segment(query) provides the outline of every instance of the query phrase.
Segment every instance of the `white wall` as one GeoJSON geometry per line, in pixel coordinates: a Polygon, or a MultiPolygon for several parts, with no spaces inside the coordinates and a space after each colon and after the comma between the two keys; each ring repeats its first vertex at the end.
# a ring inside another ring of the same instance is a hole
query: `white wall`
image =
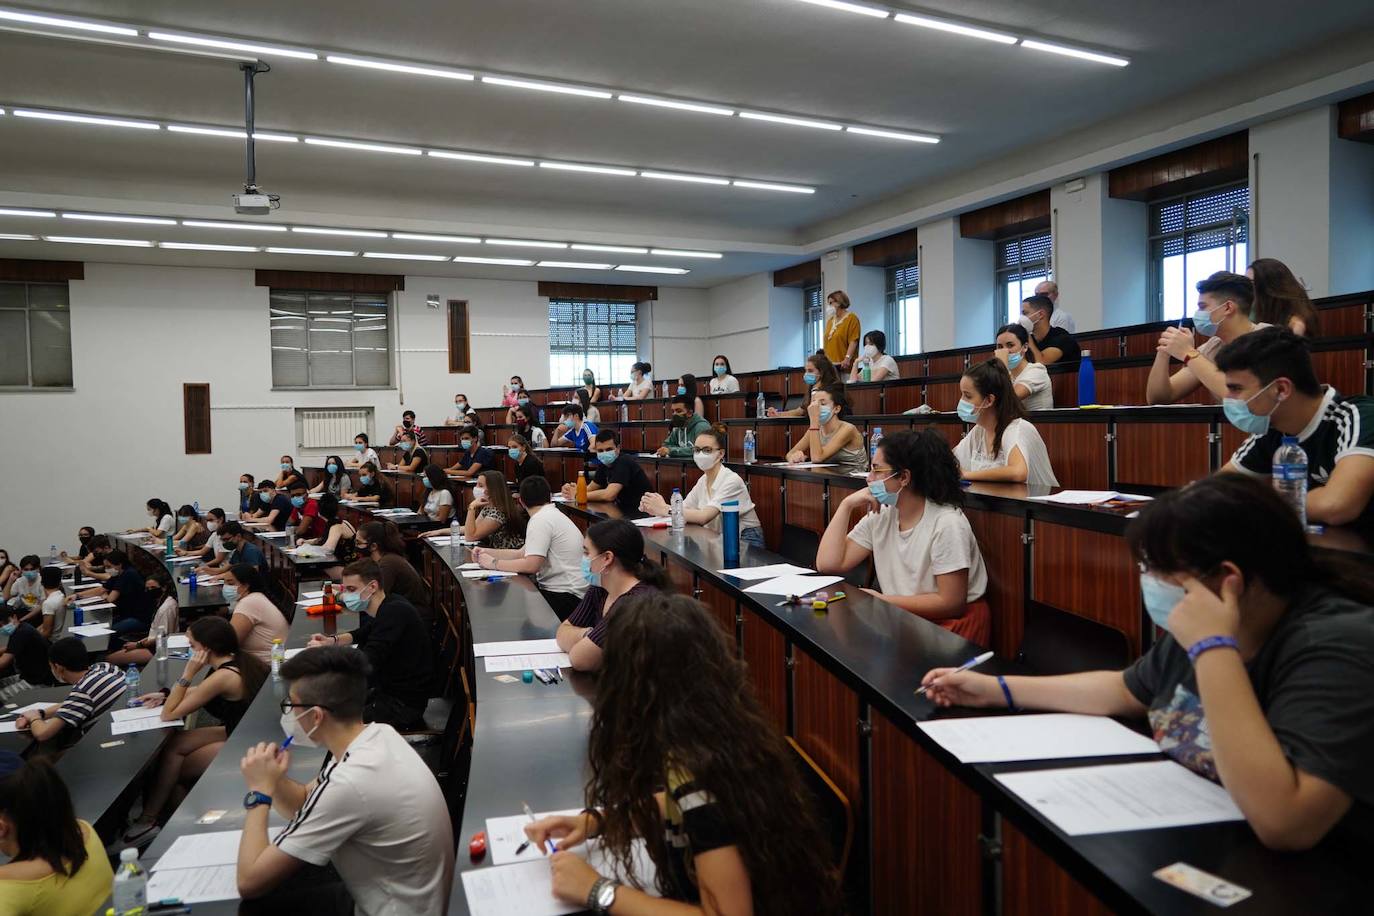
{"type": "Polygon", "coordinates": [[[1064,183],[1051,188],[1052,225],[1054,233],[1054,277],[1060,288],[1059,304],[1074,317],[1077,328],[1085,331],[1146,321],[1146,279],[1148,263],[1147,204],[1108,197],[1107,177],[1103,172],[1085,176],[1083,188],[1070,192],[1064,183]]]}
{"type": "Polygon", "coordinates": [[[1331,204],[1330,267],[1330,283],[1329,294],[1333,295],[1374,289],[1374,144],[1339,139],[1333,134],[1331,138],[1330,195],[1331,204]]]}
{"type": "Polygon", "coordinates": [[[705,290],[682,288],[660,287],[658,300],[640,304],[640,329],[648,328],[647,336],[641,333],[640,353],[653,365],[653,377],[660,379],[691,373],[702,379],[709,372],[714,351],[710,347],[708,298],[705,290]]]}
{"type": "Polygon", "coordinates": [[[1249,149],[1252,159],[1252,209],[1257,230],[1256,249],[1248,255],[1279,258],[1307,283],[1313,298],[1329,295],[1330,257],[1330,186],[1329,157],[1332,135],[1330,106],[1321,106],[1253,127],[1249,133],[1249,149]]]}
{"type": "MultiPolygon", "coordinates": [[[[853,247],[826,253],[822,259],[822,296],[838,290],[844,291],[850,298],[852,311],[859,319],[862,333],[875,328],[886,331],[886,271],[882,268],[861,266],[853,264],[853,247]]],[[[895,346],[895,341],[890,341],[888,346],[895,346]]]]}

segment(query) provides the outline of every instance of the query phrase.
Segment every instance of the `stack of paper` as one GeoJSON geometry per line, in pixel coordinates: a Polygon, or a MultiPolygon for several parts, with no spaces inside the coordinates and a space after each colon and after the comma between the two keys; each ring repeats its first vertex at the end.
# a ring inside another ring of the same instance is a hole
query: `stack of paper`
{"type": "Polygon", "coordinates": [[[784,461],[771,464],[767,466],[801,469],[822,468],[835,467],[838,465],[834,463],[806,462],[794,463],[784,461]]]}
{"type": "Polygon", "coordinates": [[[743,589],[747,593],[784,596],[801,596],[808,595],[843,580],[842,576],[826,575],[783,575],[743,589]]]}
{"type": "Polygon", "coordinates": [[[115,710],[111,713],[111,734],[116,735],[184,726],[184,719],[166,720],[160,719],[161,707],[129,707],[115,710]]]}
{"type": "MultiPolygon", "coordinates": [[[[551,872],[547,859],[542,853],[532,859],[523,853],[515,864],[475,868],[461,873],[470,916],[561,916],[585,911],[584,904],[564,904],[553,896],[551,872]]],[[[585,858],[597,872],[624,883],[627,879],[594,840],[571,850],[585,858]]],[[[635,840],[632,871],[651,896],[659,896],[654,888],[656,872],[643,840],[635,840]]]]}
{"type": "Polygon", "coordinates": [[[668,528],[671,524],[670,518],[649,516],[651,517],[641,518],[631,520],[633,525],[644,528],[668,528]]]}
{"type": "Polygon", "coordinates": [[[28,704],[23,707],[8,710],[3,714],[8,718],[0,723],[0,734],[13,733],[19,731],[16,722],[18,716],[33,712],[38,709],[45,708],[54,704],[42,702],[28,704]]]}
{"type": "Polygon", "coordinates": [[[718,573],[745,580],[755,580],[770,579],[788,575],[802,575],[813,574],[816,570],[785,563],[753,567],[731,568],[717,570],[718,573]]]}
{"type": "Polygon", "coordinates": [[[114,630],[102,624],[85,624],[87,625],[69,626],[68,630],[70,634],[83,637],[96,637],[110,635],[114,634],[114,630]]]}
{"type": "Polygon", "coordinates": [[[167,647],[171,649],[182,649],[190,647],[189,636],[185,634],[170,634],[167,638],[167,647]]]}
{"type": "Polygon", "coordinates": [[[508,571],[478,569],[476,570],[466,570],[461,573],[464,578],[477,580],[480,579],[513,577],[519,574],[508,571]]]}
{"type": "Polygon", "coordinates": [[[555,653],[493,656],[486,656],[484,660],[486,673],[494,673],[552,668],[571,668],[571,662],[567,654],[562,652],[555,653]]]}
{"type": "Polygon", "coordinates": [[[225,831],[200,834],[189,834],[178,837],[165,854],[154,864],[147,889],[149,900],[179,899],[184,903],[189,904],[238,899],[236,875],[238,848],[242,831],[225,831]]]}
{"type": "Polygon", "coordinates": [[[1059,493],[1047,496],[1028,497],[1032,500],[1071,505],[1092,505],[1116,500],[1127,501],[1151,501],[1152,497],[1140,495],[1127,494],[1114,491],[1090,491],[1064,490],[1059,493]]]}
{"type": "Polygon", "coordinates": [[[1139,734],[1108,717],[1074,714],[1040,714],[1036,715],[986,716],[930,720],[917,723],[918,727],[963,763],[997,762],[1158,753],[1159,749],[1153,739],[1139,734]]]}
{"type": "Polygon", "coordinates": [[[519,640],[491,642],[474,644],[473,651],[475,657],[548,654],[561,652],[556,639],[548,638],[546,639],[519,640]]]}

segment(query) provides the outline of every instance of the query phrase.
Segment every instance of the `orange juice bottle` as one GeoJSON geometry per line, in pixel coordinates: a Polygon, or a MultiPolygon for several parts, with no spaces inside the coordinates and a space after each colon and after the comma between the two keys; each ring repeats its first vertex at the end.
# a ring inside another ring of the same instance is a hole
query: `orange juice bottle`
{"type": "Polygon", "coordinates": [[[585,471],[579,471],[576,487],[576,500],[579,505],[585,505],[587,502],[587,488],[586,475],[585,471]]]}

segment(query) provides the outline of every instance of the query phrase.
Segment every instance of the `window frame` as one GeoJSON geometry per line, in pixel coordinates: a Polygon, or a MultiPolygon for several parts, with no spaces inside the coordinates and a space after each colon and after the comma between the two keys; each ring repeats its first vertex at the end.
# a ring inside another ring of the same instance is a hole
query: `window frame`
{"type": "Polygon", "coordinates": [[[824,300],[821,296],[821,284],[802,286],[803,351],[802,362],[822,348],[824,328],[824,300]]]}
{"type": "Polygon", "coordinates": [[[1162,252],[1156,252],[1163,242],[1172,239],[1180,239],[1183,247],[1182,255],[1185,259],[1183,317],[1191,316],[1191,293],[1187,285],[1186,257],[1189,253],[1188,240],[1190,236],[1229,229],[1228,244],[1198,251],[1226,248],[1229,269],[1236,273],[1235,253],[1239,243],[1246,243],[1249,258],[1251,238],[1250,223],[1252,216],[1253,201],[1248,178],[1171,196],[1149,202],[1146,215],[1147,224],[1146,257],[1148,266],[1147,285],[1147,320],[1155,322],[1164,320],[1164,263],[1166,259],[1162,252]],[[1237,220],[1234,206],[1230,219],[1193,226],[1188,225],[1188,207],[1207,198],[1233,192],[1242,189],[1247,193],[1243,220],[1237,220]],[[1158,212],[1164,208],[1180,202],[1184,203],[1183,228],[1172,232],[1154,232],[1158,212]]]}
{"type": "Polygon", "coordinates": [[[994,315],[993,332],[1014,320],[1010,316],[1010,303],[1007,296],[1007,285],[1014,279],[1021,281],[1026,279],[1027,268],[1043,265],[1043,277],[1037,282],[1054,281],[1054,246],[1052,228],[1042,228],[997,239],[994,243],[994,315]],[[1026,241],[1041,238],[1046,238],[1044,259],[1027,261],[1022,258],[1026,241]],[[1017,259],[1014,266],[999,267],[1003,247],[1014,243],[1017,247],[1017,259]]]}
{"type": "Polygon", "coordinates": [[[888,354],[894,356],[902,356],[920,353],[923,340],[923,313],[920,298],[920,269],[919,260],[913,259],[885,269],[885,313],[888,354]],[[902,314],[901,301],[910,298],[916,299],[916,348],[908,348],[902,328],[902,314]],[[914,276],[914,285],[901,282],[909,275],[914,276]]]}
{"type": "Polygon", "coordinates": [[[468,300],[449,299],[446,304],[448,321],[447,328],[449,374],[471,374],[471,318],[468,300]]]}
{"type": "Polygon", "coordinates": [[[397,342],[395,332],[395,301],[392,293],[270,287],[268,299],[269,309],[269,348],[273,348],[271,321],[274,298],[277,294],[298,294],[305,297],[306,371],[307,385],[283,385],[278,383],[275,366],[271,366],[271,391],[320,391],[335,390],[350,391],[373,390],[395,390],[395,382],[397,342]],[[309,345],[311,297],[350,297],[350,308],[355,308],[360,298],[368,305],[376,305],[378,296],[385,309],[387,338],[386,353],[387,381],[383,384],[357,384],[356,343],[357,319],[355,313],[349,325],[349,350],[354,384],[311,384],[311,349],[309,345]]]}
{"type": "MultiPolygon", "coordinates": [[[[634,300],[599,297],[590,298],[564,296],[552,297],[547,299],[551,332],[548,340],[550,383],[556,386],[564,384],[555,378],[554,360],[557,355],[576,355],[581,365],[590,365],[591,357],[605,357],[612,368],[617,358],[631,357],[630,365],[639,360],[638,349],[640,341],[640,303],[634,300]],[[583,306],[580,335],[583,343],[582,348],[556,347],[552,338],[555,305],[583,306]],[[591,338],[588,329],[602,322],[588,323],[586,306],[605,306],[607,310],[606,330],[607,350],[593,349],[587,345],[591,338]],[[627,349],[614,347],[612,329],[623,326],[631,327],[633,335],[633,344],[627,349]],[[614,312],[629,307],[631,320],[617,319],[614,312]]],[[[628,368],[625,379],[610,378],[610,369],[606,377],[597,377],[597,387],[629,385],[628,368]]]]}
{"type": "Polygon", "coordinates": [[[0,384],[0,392],[24,393],[39,392],[70,392],[75,390],[75,375],[74,352],[72,344],[72,315],[69,280],[49,281],[3,280],[0,285],[23,287],[23,307],[8,306],[0,303],[0,311],[22,313],[24,317],[24,353],[26,364],[26,382],[22,384],[0,384]],[[70,374],[63,384],[36,384],[34,380],[34,357],[33,320],[32,316],[34,312],[62,314],[66,316],[67,328],[66,342],[70,374]],[[66,291],[63,308],[47,308],[33,305],[30,289],[34,287],[63,287],[66,291]]]}

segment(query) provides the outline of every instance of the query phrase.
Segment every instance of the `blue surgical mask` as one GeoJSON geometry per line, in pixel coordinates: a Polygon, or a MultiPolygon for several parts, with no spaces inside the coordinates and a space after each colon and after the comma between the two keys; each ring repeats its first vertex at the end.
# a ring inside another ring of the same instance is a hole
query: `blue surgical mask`
{"type": "Polygon", "coordinates": [[[1157,626],[1167,629],[1167,620],[1172,610],[1186,596],[1186,590],[1182,587],[1168,583],[1149,573],[1141,572],[1140,581],[1143,601],[1147,612],[1151,619],[1157,626]]]}
{"type": "Polygon", "coordinates": [[[1260,416],[1253,413],[1248,404],[1270,387],[1276,379],[1261,389],[1249,399],[1229,398],[1223,399],[1223,410],[1228,421],[1235,427],[1243,432],[1258,436],[1265,435],[1269,430],[1271,417],[1267,415],[1260,416]]]}
{"type": "Polygon", "coordinates": [[[959,417],[963,422],[972,424],[977,422],[978,415],[982,408],[976,407],[969,401],[962,399],[958,402],[957,413],[959,417]]]}
{"type": "Polygon", "coordinates": [[[574,424],[574,419],[566,417],[561,420],[561,425],[566,428],[571,429],[574,424]]]}
{"type": "Polygon", "coordinates": [[[329,463],[326,467],[327,472],[332,475],[337,474],[339,470],[339,465],[336,463],[329,463]]]}
{"type": "Polygon", "coordinates": [[[365,486],[370,484],[372,481],[372,477],[369,475],[360,475],[359,479],[361,484],[365,486]]]}
{"type": "Polygon", "coordinates": [[[591,566],[591,558],[584,555],[581,559],[582,574],[589,583],[594,586],[601,586],[601,575],[592,571],[591,566]]]}
{"type": "Polygon", "coordinates": [[[1194,327],[1198,333],[1208,336],[1212,336],[1216,333],[1218,325],[1213,320],[1209,311],[1203,308],[1198,308],[1194,313],[1192,317],[1194,327]]]}
{"type": "Polygon", "coordinates": [[[363,596],[361,592],[342,591],[341,598],[346,609],[352,612],[360,612],[366,605],[370,599],[363,596]]]}
{"type": "Polygon", "coordinates": [[[893,492],[886,489],[885,483],[896,475],[892,475],[880,481],[870,482],[868,485],[869,492],[881,506],[894,506],[898,503],[899,492],[893,492]]]}
{"type": "Polygon", "coordinates": [[[618,456],[618,452],[615,450],[602,451],[597,453],[597,460],[603,465],[608,466],[614,463],[618,456]]]}
{"type": "Polygon", "coordinates": [[[354,447],[356,451],[360,453],[365,451],[366,446],[361,443],[355,443],[354,447]]]}
{"type": "Polygon", "coordinates": [[[222,585],[221,592],[222,596],[227,602],[231,603],[237,600],[239,593],[239,589],[237,585],[226,584],[222,585]]]}
{"type": "Polygon", "coordinates": [[[306,502],[306,497],[295,496],[290,499],[292,506],[298,509],[303,507],[306,502]]]}
{"type": "Polygon", "coordinates": [[[527,405],[530,403],[530,399],[527,397],[520,397],[517,402],[522,405],[527,405]]]}
{"type": "Polygon", "coordinates": [[[460,441],[460,447],[465,450],[470,450],[472,446],[472,440],[465,438],[460,441]]]}
{"type": "Polygon", "coordinates": [[[35,581],[39,578],[39,572],[36,570],[27,570],[23,572],[24,578],[30,582],[35,581]]]}
{"type": "Polygon", "coordinates": [[[808,385],[814,385],[816,382],[818,377],[816,373],[810,372],[806,372],[803,376],[803,381],[808,385]]]}
{"type": "Polygon", "coordinates": [[[678,385],[676,389],[676,394],[681,396],[687,393],[686,387],[682,385],[678,385]]]}
{"type": "Polygon", "coordinates": [[[433,488],[433,483],[426,477],[422,479],[423,485],[426,490],[429,490],[433,488]]]}
{"type": "Polygon", "coordinates": [[[11,622],[0,628],[0,634],[8,636],[14,633],[17,627],[17,623],[11,622]]]}
{"type": "Polygon", "coordinates": [[[261,502],[265,504],[270,504],[272,499],[272,495],[270,491],[259,492],[259,497],[261,502]]]}
{"type": "Polygon", "coordinates": [[[410,451],[413,447],[413,443],[406,441],[400,441],[400,448],[404,451],[410,451]]]}
{"type": "Polygon", "coordinates": [[[829,422],[833,415],[833,408],[825,406],[819,407],[819,419],[822,424],[825,424],[829,422]]]}
{"type": "Polygon", "coordinates": [[[728,370],[727,366],[721,365],[714,366],[714,371],[716,375],[721,376],[727,374],[728,370]]]}
{"type": "Polygon", "coordinates": [[[288,471],[292,469],[292,465],[290,463],[284,462],[279,465],[282,471],[288,471]]]}
{"type": "Polygon", "coordinates": [[[1016,369],[1023,361],[1023,356],[1019,353],[1013,353],[1008,355],[1008,369],[1016,369]]]}
{"type": "Polygon", "coordinates": [[[508,448],[507,451],[509,458],[514,461],[519,461],[520,457],[520,450],[517,448],[508,448]]]}
{"type": "Polygon", "coordinates": [[[185,525],[189,520],[189,516],[177,515],[177,521],[178,525],[185,525]]]}
{"type": "Polygon", "coordinates": [[[241,491],[245,491],[250,488],[250,484],[246,482],[240,481],[237,488],[241,491]]]}

